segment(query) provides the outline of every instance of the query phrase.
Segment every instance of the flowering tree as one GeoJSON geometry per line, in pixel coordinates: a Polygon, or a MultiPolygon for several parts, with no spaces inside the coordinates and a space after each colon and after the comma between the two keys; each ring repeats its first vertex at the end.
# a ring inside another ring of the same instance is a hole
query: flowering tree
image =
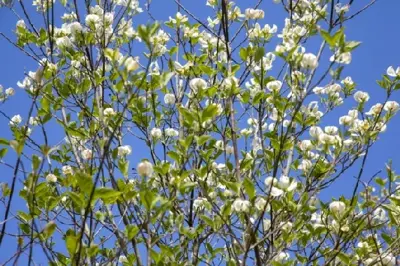
{"type": "MultiPolygon", "coordinates": [[[[400,86],[400,68],[389,67],[378,84],[386,97],[383,103],[370,103],[369,93],[358,90],[351,77],[343,77],[342,72],[351,61],[351,53],[361,43],[349,40],[345,33],[345,24],[374,4],[375,0],[360,10],[351,11],[353,0],[345,3],[329,0],[274,0],[287,12],[284,27],[261,23],[265,12],[259,8],[262,0],[249,7],[238,7],[232,0],[209,0],[205,3],[214,14],[205,20],[176,0],[178,12],[162,23],[153,19],[150,1],[139,5],[138,0],[71,1],[34,0],[32,13],[23,1],[2,1],[21,17],[15,28],[16,38],[1,35],[36,62],[37,69],[28,72],[17,85],[25,90],[29,110],[26,116],[8,116],[13,138],[0,140],[1,167],[13,168],[13,176],[2,184],[1,204],[0,246],[17,241],[15,253],[1,254],[4,263],[44,261],[52,265],[209,265],[395,265],[399,254],[400,193],[396,183],[398,177],[388,164],[387,174],[380,177],[363,171],[371,147],[399,108],[399,104],[390,98],[400,86]],[[352,195],[335,194],[331,201],[321,201],[319,196],[350,169],[357,172],[352,195]],[[148,24],[136,23],[136,16],[143,12],[152,22],[148,24]],[[344,113],[335,109],[347,101],[354,107],[344,113]],[[331,121],[325,116],[335,110],[340,120],[331,121]]],[[[14,89],[10,88],[1,93],[2,104],[13,100],[14,89]]]]}

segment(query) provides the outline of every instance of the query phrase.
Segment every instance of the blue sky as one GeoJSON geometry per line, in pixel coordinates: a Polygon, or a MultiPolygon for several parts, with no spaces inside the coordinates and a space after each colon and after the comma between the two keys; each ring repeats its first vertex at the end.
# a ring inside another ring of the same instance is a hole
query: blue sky
{"type": "MultiPolygon", "coordinates": [[[[371,8],[347,24],[347,39],[361,41],[362,45],[353,53],[352,64],[345,68],[344,76],[350,75],[358,85],[358,89],[369,92],[371,98],[368,109],[372,104],[383,100],[384,91],[375,83],[391,64],[396,67],[400,65],[400,52],[399,45],[400,37],[398,33],[400,26],[400,20],[398,16],[398,10],[400,10],[400,1],[396,0],[379,1],[371,8]]],[[[26,119],[27,109],[30,102],[23,91],[16,86],[17,81],[23,79],[25,71],[35,71],[38,65],[0,36],[0,83],[5,88],[12,87],[16,88],[16,95],[7,103],[0,105],[0,109],[9,115],[20,114],[26,119]]],[[[363,178],[367,179],[379,170],[384,169],[384,165],[389,159],[393,160],[394,169],[399,168],[400,164],[400,115],[397,115],[390,123],[386,132],[381,135],[380,139],[372,149],[367,163],[367,167],[363,178]]],[[[168,20],[168,16],[173,15],[176,10],[173,0],[152,0],[151,13],[162,22],[168,20]]],[[[280,30],[282,26],[284,13],[281,6],[272,4],[272,0],[267,0],[261,6],[265,11],[265,22],[271,24],[277,24],[280,30]]],[[[3,7],[0,11],[0,31],[14,40],[13,32],[17,19],[13,13],[3,7]]],[[[354,183],[354,177],[350,174],[345,175],[335,184],[331,188],[326,197],[336,197],[342,193],[349,193],[354,183]]],[[[184,6],[204,21],[211,12],[211,8],[205,6],[205,0],[181,0],[184,6]]],[[[7,119],[0,117],[0,137],[10,138],[7,119]]],[[[8,182],[11,178],[11,171],[1,166],[3,174],[0,178],[0,182],[8,182]]],[[[237,4],[243,9],[253,5],[258,1],[238,0],[237,4]]],[[[147,22],[147,14],[141,14],[133,25],[147,22]]],[[[338,110],[337,116],[345,115],[347,106],[355,106],[354,102],[338,110]]],[[[354,11],[369,2],[361,0],[356,1],[354,11]]],[[[15,242],[10,239],[12,244],[4,250],[15,251],[15,242]]],[[[396,93],[392,99],[400,102],[400,94],[396,93]]],[[[316,52],[316,47],[310,47],[310,52],[316,52]]],[[[0,261],[1,263],[4,253],[0,251],[0,261]]],[[[334,124],[338,124],[335,115],[334,124]]],[[[53,138],[54,143],[60,138],[53,138]]],[[[2,210],[0,210],[1,218],[3,215],[2,210]]]]}

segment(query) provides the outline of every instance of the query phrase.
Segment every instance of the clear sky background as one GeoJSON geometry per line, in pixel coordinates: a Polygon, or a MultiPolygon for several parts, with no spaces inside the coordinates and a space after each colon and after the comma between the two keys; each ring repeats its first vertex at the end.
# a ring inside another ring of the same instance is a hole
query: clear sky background
{"type": "MultiPolygon", "coordinates": [[[[351,64],[345,68],[343,75],[352,77],[357,84],[359,90],[367,91],[371,97],[368,109],[371,105],[384,99],[385,92],[375,83],[391,64],[395,67],[400,66],[400,18],[398,14],[400,9],[400,0],[380,0],[371,8],[347,24],[347,38],[351,40],[362,41],[362,45],[354,51],[351,64]]],[[[11,116],[20,113],[25,120],[27,114],[30,101],[22,89],[17,88],[16,82],[24,78],[24,71],[36,71],[37,64],[0,36],[0,83],[5,88],[12,87],[16,88],[16,95],[7,103],[0,105],[1,110],[11,116]]],[[[385,164],[389,159],[393,159],[393,168],[400,170],[400,113],[389,124],[386,132],[381,135],[380,139],[372,149],[367,164],[367,168],[364,172],[363,179],[368,179],[375,173],[384,168],[385,164]]],[[[278,25],[278,31],[282,30],[284,15],[281,5],[274,5],[271,0],[267,0],[261,6],[265,11],[265,23],[278,25]]],[[[152,0],[151,11],[153,16],[161,21],[165,21],[176,12],[176,7],[172,0],[152,0]]],[[[330,188],[329,192],[324,197],[328,198],[350,193],[355,182],[353,174],[349,172],[330,188]]],[[[1,8],[0,13],[0,31],[14,40],[13,32],[15,28],[15,24],[18,19],[9,9],[1,8]]],[[[211,9],[205,6],[205,0],[182,0],[182,4],[193,13],[204,21],[211,13],[211,9]]],[[[0,115],[0,138],[10,138],[10,132],[7,119],[0,115]]],[[[354,100],[338,109],[331,121],[332,124],[338,124],[337,118],[346,114],[349,107],[354,105],[354,100]]],[[[3,262],[4,256],[15,250],[15,240],[9,239],[11,245],[3,245],[0,250],[0,263],[3,262]]],[[[9,182],[11,178],[11,171],[1,166],[0,182],[9,182]]],[[[243,9],[252,6],[258,1],[252,0],[237,0],[237,5],[243,9]]],[[[142,13],[134,22],[135,28],[141,23],[148,22],[147,13],[142,13]]],[[[370,1],[356,0],[352,13],[370,1]]],[[[53,145],[63,137],[61,136],[52,136],[53,145]]],[[[393,99],[400,102],[400,91],[395,93],[393,99]]],[[[318,49],[311,46],[308,50],[315,53],[318,49]]],[[[14,211],[23,205],[17,205],[13,207],[14,211]]],[[[3,218],[3,211],[0,206],[0,214],[3,218]]],[[[7,159],[15,158],[8,155],[7,159]]],[[[140,1],[142,7],[144,1],[140,1]]]]}

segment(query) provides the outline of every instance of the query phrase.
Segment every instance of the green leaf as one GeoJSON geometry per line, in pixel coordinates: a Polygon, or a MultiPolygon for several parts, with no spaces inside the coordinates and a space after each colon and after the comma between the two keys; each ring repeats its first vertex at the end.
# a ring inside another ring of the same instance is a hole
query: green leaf
{"type": "Polygon", "coordinates": [[[213,118],[217,115],[218,111],[218,109],[217,105],[213,104],[209,104],[203,111],[202,114],[202,120],[203,122],[213,118]]]}
{"type": "Polygon", "coordinates": [[[118,160],[118,165],[119,169],[125,178],[126,177],[128,176],[129,166],[129,161],[126,160],[122,158],[118,160]]]}
{"type": "Polygon", "coordinates": [[[34,155],[32,155],[32,170],[35,171],[38,169],[39,169],[40,163],[42,162],[39,157],[40,156],[34,155]]]}
{"type": "Polygon", "coordinates": [[[361,43],[362,42],[353,41],[349,41],[351,42],[347,42],[346,45],[345,49],[344,50],[345,52],[349,52],[353,50],[358,47],[361,43]]]}
{"type": "Polygon", "coordinates": [[[332,37],[332,39],[334,43],[334,45],[337,45],[339,42],[340,44],[340,42],[344,36],[344,27],[340,28],[332,37]]]}
{"type": "Polygon", "coordinates": [[[203,73],[208,74],[206,75],[212,76],[214,74],[214,70],[210,67],[206,65],[200,65],[198,66],[199,68],[202,72],[203,73]]]}
{"type": "Polygon", "coordinates": [[[0,139],[0,144],[3,145],[7,145],[8,146],[9,145],[9,141],[7,139],[1,138],[0,139]]]}
{"type": "Polygon", "coordinates": [[[163,87],[166,86],[171,79],[174,75],[174,72],[169,72],[167,73],[163,73],[162,76],[161,86],[163,87]]]}
{"type": "Polygon", "coordinates": [[[254,184],[249,178],[245,178],[243,181],[243,184],[246,194],[249,196],[250,200],[254,198],[256,196],[256,192],[254,184]]]}
{"type": "Polygon", "coordinates": [[[76,178],[79,188],[81,191],[89,194],[92,191],[93,185],[92,177],[87,174],[82,172],[78,172],[77,174],[76,172],[76,178]]]}
{"type": "Polygon", "coordinates": [[[71,257],[73,258],[78,246],[78,236],[72,235],[67,235],[65,240],[67,249],[71,257]]]}
{"type": "Polygon", "coordinates": [[[168,153],[167,151],[167,154],[169,157],[177,162],[180,162],[180,158],[181,158],[179,154],[177,152],[173,151],[169,151],[168,153]]]}
{"type": "Polygon", "coordinates": [[[84,208],[84,201],[80,194],[78,194],[75,192],[68,192],[68,194],[73,203],[78,207],[82,208],[83,206],[84,208]]]}
{"type": "Polygon", "coordinates": [[[134,225],[127,225],[126,228],[126,234],[129,241],[133,239],[137,234],[139,231],[139,230],[138,226],[134,225]]]}
{"type": "Polygon", "coordinates": [[[52,236],[56,228],[56,223],[53,221],[49,221],[51,222],[47,223],[45,227],[44,226],[43,234],[45,238],[46,239],[47,239],[52,236]]]}
{"type": "Polygon", "coordinates": [[[50,101],[45,97],[44,96],[41,100],[41,106],[44,111],[48,113],[50,113],[50,101]]]}
{"type": "Polygon", "coordinates": [[[239,54],[240,58],[244,61],[246,61],[248,56],[248,52],[246,48],[241,48],[239,54]]]}
{"type": "Polygon", "coordinates": [[[241,184],[237,182],[224,182],[224,186],[225,185],[231,190],[237,194],[239,194],[240,190],[240,188],[241,184]]]}
{"type": "Polygon", "coordinates": [[[382,233],[381,236],[385,241],[388,245],[391,245],[394,239],[389,235],[384,233],[382,233]]]}
{"type": "Polygon", "coordinates": [[[98,198],[105,202],[106,203],[112,203],[116,202],[122,193],[121,191],[117,191],[111,188],[108,188],[104,187],[102,188],[97,188],[95,192],[95,198],[98,199],[98,198]]]}
{"type": "Polygon", "coordinates": [[[178,48],[179,47],[175,46],[173,47],[169,50],[169,54],[171,55],[175,54],[178,50],[178,48]]]}
{"type": "Polygon", "coordinates": [[[379,177],[377,177],[376,179],[375,177],[375,182],[382,187],[386,186],[385,185],[387,180],[385,180],[379,177]]]}
{"type": "Polygon", "coordinates": [[[152,210],[156,203],[157,203],[158,199],[157,193],[156,193],[152,191],[148,190],[149,191],[141,191],[140,194],[140,198],[143,204],[147,210],[152,210]]]}
{"type": "Polygon", "coordinates": [[[338,258],[346,265],[351,265],[351,260],[348,255],[341,252],[338,254],[338,258]]]}
{"type": "Polygon", "coordinates": [[[199,137],[197,135],[195,138],[198,146],[200,146],[206,143],[211,137],[212,136],[207,135],[203,135],[199,137]]]}
{"type": "Polygon", "coordinates": [[[256,62],[260,61],[263,57],[265,53],[265,48],[263,47],[258,47],[256,51],[255,52],[254,59],[256,62]]]}

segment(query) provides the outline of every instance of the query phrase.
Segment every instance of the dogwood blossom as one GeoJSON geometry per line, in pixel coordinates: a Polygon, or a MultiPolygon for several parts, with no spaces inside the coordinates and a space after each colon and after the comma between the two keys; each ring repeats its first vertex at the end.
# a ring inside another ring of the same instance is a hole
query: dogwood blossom
{"type": "Polygon", "coordinates": [[[57,181],[57,176],[54,176],[56,175],[49,173],[51,174],[46,175],[46,181],[49,183],[56,183],[57,181]]]}
{"type": "Polygon", "coordinates": [[[264,11],[259,9],[255,9],[249,8],[245,10],[245,15],[247,19],[260,19],[264,18],[264,11]]]}
{"type": "Polygon", "coordinates": [[[127,156],[131,154],[132,150],[131,146],[129,145],[125,145],[123,146],[119,146],[118,149],[118,156],[122,157],[123,156],[127,156]]]}
{"type": "Polygon", "coordinates": [[[153,173],[153,164],[148,161],[141,161],[137,166],[137,171],[140,176],[145,177],[151,177],[153,173]]]}
{"type": "Polygon", "coordinates": [[[150,133],[152,137],[156,139],[160,139],[162,137],[162,133],[161,129],[157,128],[152,128],[151,132],[150,133]]]}
{"type": "Polygon", "coordinates": [[[397,67],[396,70],[392,67],[394,66],[390,66],[389,68],[388,66],[387,72],[386,70],[388,76],[395,77],[400,77],[400,67],[397,67]]]}
{"type": "Polygon", "coordinates": [[[368,101],[370,97],[368,93],[366,92],[361,91],[357,91],[354,95],[354,98],[357,102],[362,103],[366,102],[368,101]]]}
{"type": "Polygon", "coordinates": [[[175,104],[176,100],[175,95],[170,93],[166,94],[165,93],[164,100],[165,104],[166,104],[170,105],[175,104]]]}
{"type": "Polygon", "coordinates": [[[22,117],[19,115],[14,115],[11,119],[9,123],[10,126],[13,127],[18,126],[22,121],[22,117]]]}
{"type": "Polygon", "coordinates": [[[385,111],[393,113],[397,112],[400,108],[399,103],[395,101],[387,101],[384,106],[385,107],[383,107],[385,111]]]}

